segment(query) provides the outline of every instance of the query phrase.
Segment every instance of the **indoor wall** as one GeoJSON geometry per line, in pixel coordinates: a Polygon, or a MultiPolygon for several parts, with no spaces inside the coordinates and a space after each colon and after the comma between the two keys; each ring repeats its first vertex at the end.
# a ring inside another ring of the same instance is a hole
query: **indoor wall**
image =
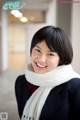
{"type": "Polygon", "coordinates": [[[16,26],[9,26],[8,31],[8,68],[11,69],[21,69],[25,66],[26,58],[26,31],[24,27],[19,26],[15,25],[16,26]]]}

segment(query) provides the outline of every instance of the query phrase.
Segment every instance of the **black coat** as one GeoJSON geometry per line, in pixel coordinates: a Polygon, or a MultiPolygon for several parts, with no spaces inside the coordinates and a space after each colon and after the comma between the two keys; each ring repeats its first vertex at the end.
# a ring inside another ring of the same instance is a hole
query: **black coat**
{"type": "MultiPolygon", "coordinates": [[[[39,120],[80,120],[80,79],[78,78],[74,78],[69,81],[58,86],[51,90],[50,94],[49,94],[47,99],[44,105],[41,113],[40,118],[39,120]]],[[[26,102],[29,98],[31,95],[30,89],[28,89],[28,83],[26,79],[25,80],[25,75],[19,75],[15,83],[15,93],[17,101],[18,106],[18,110],[20,118],[21,118],[24,107],[26,102]]]]}

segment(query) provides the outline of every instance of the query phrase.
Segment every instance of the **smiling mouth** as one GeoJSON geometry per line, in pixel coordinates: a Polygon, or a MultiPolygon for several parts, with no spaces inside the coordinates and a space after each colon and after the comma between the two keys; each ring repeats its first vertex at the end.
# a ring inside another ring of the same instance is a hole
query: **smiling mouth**
{"type": "Polygon", "coordinates": [[[42,68],[48,67],[40,64],[41,63],[36,63],[37,67],[42,68]]]}

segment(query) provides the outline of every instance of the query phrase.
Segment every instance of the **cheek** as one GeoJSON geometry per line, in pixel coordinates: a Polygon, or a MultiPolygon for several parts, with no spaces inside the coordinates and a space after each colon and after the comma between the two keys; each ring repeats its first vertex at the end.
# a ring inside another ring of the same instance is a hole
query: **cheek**
{"type": "Polygon", "coordinates": [[[48,60],[48,66],[52,67],[50,68],[57,67],[59,64],[60,59],[58,58],[56,59],[48,60]]]}
{"type": "Polygon", "coordinates": [[[32,51],[31,58],[33,60],[37,58],[38,56],[38,54],[36,52],[32,51]]]}

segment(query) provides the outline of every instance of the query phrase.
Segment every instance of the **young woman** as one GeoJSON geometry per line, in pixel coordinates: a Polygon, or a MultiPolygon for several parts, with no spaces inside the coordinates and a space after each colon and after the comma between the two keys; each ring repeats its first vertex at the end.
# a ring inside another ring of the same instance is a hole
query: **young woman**
{"type": "Polygon", "coordinates": [[[71,65],[72,60],[73,56],[73,52],[71,44],[67,36],[63,30],[59,28],[51,26],[45,26],[35,33],[32,40],[31,45],[30,53],[31,57],[31,64],[27,65],[25,74],[23,75],[18,76],[18,77],[15,83],[15,92],[17,100],[19,115],[21,119],[22,120],[74,120],[80,120],[80,77],[73,69],[71,65]]]}

